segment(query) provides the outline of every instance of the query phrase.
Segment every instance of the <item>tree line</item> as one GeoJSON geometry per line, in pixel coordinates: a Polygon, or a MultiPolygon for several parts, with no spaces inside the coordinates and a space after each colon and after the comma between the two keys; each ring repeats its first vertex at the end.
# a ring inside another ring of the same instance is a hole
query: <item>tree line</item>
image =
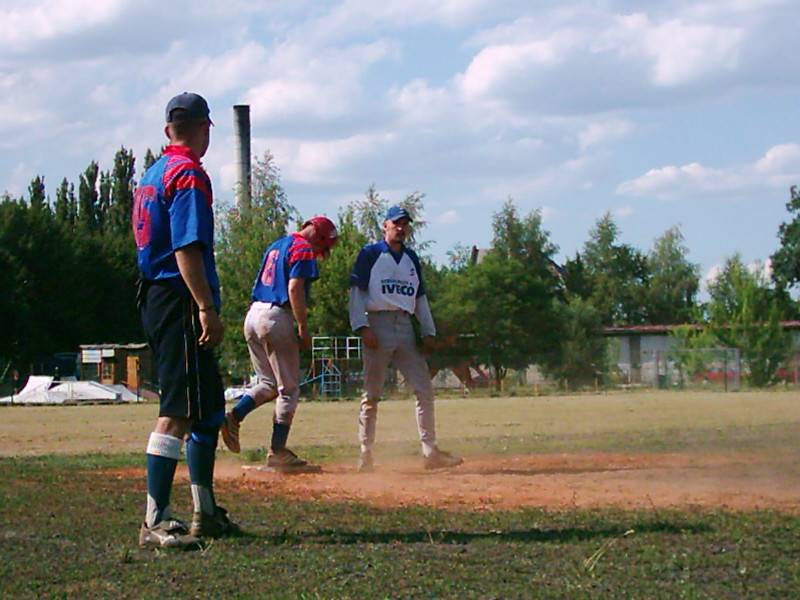
{"type": "MultiPolygon", "coordinates": [[[[708,302],[698,302],[701,279],[699,266],[689,261],[685,240],[678,226],[669,227],[645,252],[621,241],[621,230],[609,212],[597,220],[582,248],[562,264],[555,262],[559,249],[543,225],[541,210],[522,214],[511,198],[493,215],[491,247],[481,250],[459,245],[449,251],[447,264],[437,266],[429,256],[430,241],[424,240],[424,193],[416,192],[392,202],[401,204],[415,217],[412,244],[425,262],[425,282],[440,335],[440,349],[429,359],[439,367],[472,359],[489,367],[498,386],[508,371],[539,365],[548,375],[576,387],[608,377],[613,361],[601,332],[605,326],[655,324],[692,325],[674,330],[680,348],[723,346],[740,348],[754,385],[768,385],[791,352],[791,340],[779,322],[798,317],[798,307],[787,291],[800,282],[800,196],[793,187],[787,207],[790,217],[780,228],[771,277],[762,267],[748,268],[739,255],[731,256],[709,288],[708,302]]],[[[78,188],[63,178],[51,200],[41,176],[33,177],[26,197],[0,199],[0,310],[3,334],[0,338],[0,376],[13,367],[25,371],[41,357],[60,351],[76,351],[79,344],[140,341],[143,336],[135,308],[136,255],[130,222],[136,171],[133,153],[123,147],[116,154],[111,168],[103,172],[94,160],[78,177],[78,188]]],[[[288,199],[272,154],[254,158],[252,200],[246,211],[217,201],[217,263],[221,281],[226,337],[220,350],[221,364],[231,379],[243,379],[251,372],[246,348],[240,333],[255,275],[267,244],[301,225],[304,217],[288,199]]],[[[314,335],[350,335],[347,307],[349,272],[362,245],[381,236],[382,219],[389,202],[370,185],[364,196],[340,208],[335,218],[340,240],[330,258],[321,265],[322,277],[312,288],[309,322],[314,335]]],[[[143,165],[146,169],[157,157],[148,149],[143,165]]]]}

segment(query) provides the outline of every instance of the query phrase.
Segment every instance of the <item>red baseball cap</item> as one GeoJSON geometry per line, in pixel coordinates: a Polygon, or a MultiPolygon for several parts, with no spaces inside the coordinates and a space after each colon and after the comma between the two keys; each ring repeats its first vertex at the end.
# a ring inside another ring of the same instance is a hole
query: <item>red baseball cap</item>
{"type": "Polygon", "coordinates": [[[326,257],[330,254],[330,250],[338,242],[338,233],[335,225],[331,220],[324,216],[318,215],[304,222],[302,226],[304,228],[309,225],[314,225],[315,231],[313,242],[319,249],[316,254],[317,256],[326,257]]]}

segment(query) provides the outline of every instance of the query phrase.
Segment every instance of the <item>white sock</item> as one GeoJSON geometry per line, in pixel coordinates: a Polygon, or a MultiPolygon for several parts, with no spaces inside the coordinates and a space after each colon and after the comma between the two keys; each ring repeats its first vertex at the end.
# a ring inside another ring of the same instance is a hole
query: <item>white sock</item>
{"type": "Polygon", "coordinates": [[[436,450],[436,443],[422,442],[422,453],[424,457],[428,457],[432,455],[436,450]]]}
{"type": "MultiPolygon", "coordinates": [[[[148,493],[147,498],[145,521],[147,527],[151,528],[157,523],[156,519],[158,512],[157,506],[155,500],[148,493]]],[[[162,512],[162,517],[161,521],[165,521],[171,519],[171,510],[168,505],[162,512]]]]}
{"type": "Polygon", "coordinates": [[[191,484],[191,489],[194,505],[194,512],[202,512],[211,515],[215,514],[215,504],[211,492],[207,487],[196,484],[191,484]]]}

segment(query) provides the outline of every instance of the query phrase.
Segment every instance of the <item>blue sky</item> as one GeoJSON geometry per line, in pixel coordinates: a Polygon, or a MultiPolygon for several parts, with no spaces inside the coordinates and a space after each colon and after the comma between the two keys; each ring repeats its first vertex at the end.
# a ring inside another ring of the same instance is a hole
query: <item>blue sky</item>
{"type": "Polygon", "coordinates": [[[488,246],[491,215],[511,196],[524,213],[538,207],[563,259],[581,248],[595,220],[606,211],[614,213],[624,241],[645,250],[669,227],[680,224],[692,259],[707,276],[737,251],[746,262],[765,261],[777,247],[777,228],[787,217],[788,186],[800,182],[800,61],[796,33],[800,4],[787,0],[739,0],[691,2],[423,0],[254,2],[82,0],[3,0],[0,4],[0,190],[23,195],[32,176],[44,174],[50,195],[63,176],[73,182],[92,158],[106,170],[119,146],[131,147],[138,158],[163,144],[163,107],[173,94],[190,89],[208,97],[216,127],[205,163],[214,181],[218,202],[231,202],[234,172],[232,104],[251,104],[255,155],[272,150],[290,199],[305,217],[317,212],[334,216],[341,205],[361,196],[372,182],[385,198],[398,200],[413,191],[425,192],[426,239],[434,240],[433,256],[442,262],[454,244],[488,246]]]}

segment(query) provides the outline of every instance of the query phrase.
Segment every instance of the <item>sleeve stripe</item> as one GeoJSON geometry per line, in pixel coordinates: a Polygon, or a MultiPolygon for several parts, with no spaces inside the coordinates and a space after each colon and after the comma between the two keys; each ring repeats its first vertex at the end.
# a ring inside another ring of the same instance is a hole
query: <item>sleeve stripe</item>
{"type": "Polygon", "coordinates": [[[204,178],[199,177],[196,175],[186,173],[175,179],[174,187],[175,191],[182,190],[198,189],[200,191],[210,199],[210,192],[204,178]]]}
{"type": "Polygon", "coordinates": [[[192,162],[186,159],[180,158],[169,161],[163,175],[163,182],[166,187],[172,179],[183,170],[190,171],[194,170],[194,166],[192,162]]]}
{"type": "Polygon", "coordinates": [[[301,250],[292,252],[289,259],[289,264],[293,264],[300,261],[305,260],[314,260],[314,252],[310,249],[303,249],[301,250]]]}

